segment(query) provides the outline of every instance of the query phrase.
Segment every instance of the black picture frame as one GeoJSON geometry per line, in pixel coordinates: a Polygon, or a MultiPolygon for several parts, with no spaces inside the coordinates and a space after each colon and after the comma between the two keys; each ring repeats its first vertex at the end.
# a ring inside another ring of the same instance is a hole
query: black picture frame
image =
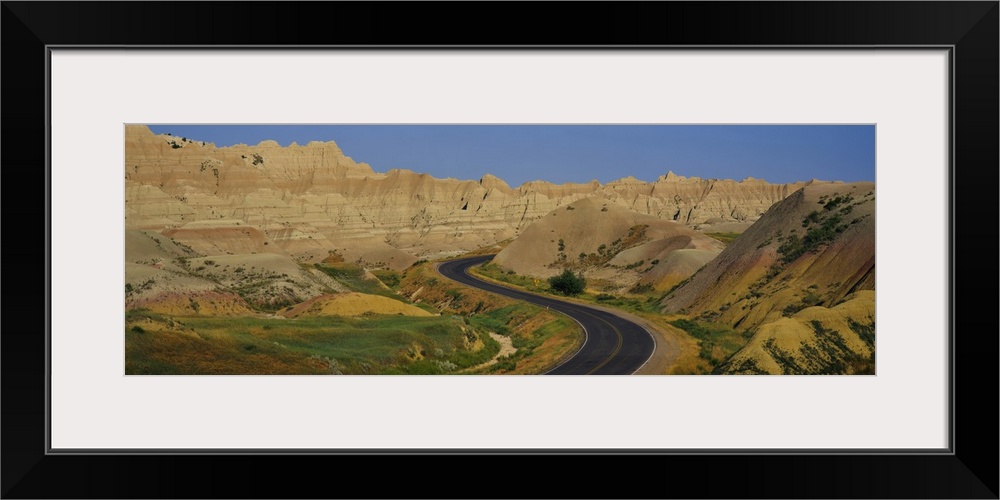
{"type": "Polygon", "coordinates": [[[980,229],[996,215],[998,196],[998,65],[1000,3],[990,2],[776,2],[558,3],[549,11],[534,3],[387,3],[155,2],[2,2],[3,134],[2,162],[7,183],[4,258],[37,275],[46,270],[45,280],[12,279],[3,297],[7,311],[2,338],[2,494],[4,498],[193,497],[295,498],[321,496],[356,497],[518,497],[891,498],[998,498],[997,380],[998,324],[990,307],[997,303],[995,235],[980,229]],[[47,229],[47,47],[133,47],[429,46],[523,46],[651,47],[775,46],[792,47],[951,47],[953,112],[951,247],[953,342],[951,451],[933,454],[762,454],[608,455],[518,453],[518,457],[481,453],[362,454],[358,455],[128,454],[54,455],[46,453],[47,293],[50,235],[47,229]],[[330,483],[290,479],[317,467],[336,471],[330,483]],[[490,480],[486,460],[516,474],[506,481],[490,480]],[[374,485],[358,480],[359,471],[381,470],[387,479],[374,485]],[[551,473],[568,468],[583,471],[578,478],[551,473]],[[541,482],[526,482],[519,474],[549,478],[541,482]],[[427,476],[426,467],[444,470],[439,477],[427,476]],[[572,8],[572,22],[557,13],[572,8]]]}

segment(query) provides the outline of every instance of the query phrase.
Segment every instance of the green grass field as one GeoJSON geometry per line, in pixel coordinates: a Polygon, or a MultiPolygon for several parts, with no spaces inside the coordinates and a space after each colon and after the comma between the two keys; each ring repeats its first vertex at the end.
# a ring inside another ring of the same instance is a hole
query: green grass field
{"type": "Polygon", "coordinates": [[[484,332],[465,323],[462,318],[448,316],[428,317],[374,316],[363,318],[318,317],[291,320],[245,317],[191,317],[169,318],[140,311],[131,311],[126,318],[126,374],[426,374],[449,373],[490,360],[499,350],[499,345],[484,332]]]}
{"type": "Polygon", "coordinates": [[[352,291],[390,297],[436,314],[432,318],[392,315],[365,315],[360,317],[308,316],[287,319],[259,314],[238,317],[166,316],[139,309],[126,312],[125,362],[127,374],[408,374],[541,373],[582,345],[583,333],[573,321],[533,305],[512,301],[454,283],[437,276],[428,262],[403,272],[379,271],[372,274],[392,284],[402,295],[366,275],[363,269],[352,264],[338,263],[315,266],[352,291]],[[488,366],[481,366],[500,353],[500,345],[488,332],[509,337],[516,352],[488,366]],[[416,294],[420,299],[412,303],[406,298],[416,294]]]}
{"type": "Polygon", "coordinates": [[[727,246],[738,238],[742,233],[722,232],[714,232],[710,233],[703,233],[726,244],[727,246]]]}

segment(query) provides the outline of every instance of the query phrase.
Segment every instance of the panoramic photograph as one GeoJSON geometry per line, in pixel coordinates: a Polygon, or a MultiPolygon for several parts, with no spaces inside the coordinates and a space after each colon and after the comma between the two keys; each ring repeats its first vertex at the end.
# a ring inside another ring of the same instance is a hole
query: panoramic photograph
{"type": "Polygon", "coordinates": [[[126,124],[124,128],[124,373],[137,375],[874,375],[876,363],[875,306],[875,125],[246,125],[126,124]]]}

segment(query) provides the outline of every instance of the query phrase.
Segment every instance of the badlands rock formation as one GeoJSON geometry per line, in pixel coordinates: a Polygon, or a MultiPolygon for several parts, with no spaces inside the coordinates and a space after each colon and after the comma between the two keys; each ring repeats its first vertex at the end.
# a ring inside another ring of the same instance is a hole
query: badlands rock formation
{"type": "Polygon", "coordinates": [[[874,369],[875,280],[875,186],[871,182],[814,184],[806,187],[773,206],[754,224],[688,282],[666,296],[662,302],[665,312],[690,314],[707,320],[720,322],[753,334],[748,344],[721,367],[723,371],[733,373],[839,373],[855,371],[866,373],[874,369]]]}
{"type": "Polygon", "coordinates": [[[609,205],[691,226],[705,225],[719,231],[738,231],[748,226],[771,206],[806,184],[773,184],[750,178],[740,181],[687,178],[668,173],[650,184],[630,177],[602,185],[597,182],[557,185],[542,181],[528,182],[514,189],[498,178],[488,174],[478,181],[435,178],[406,170],[374,171],[369,165],[352,160],[332,141],[282,147],[273,141],[222,148],[190,138],[153,134],[146,126],[134,125],[125,128],[125,228],[161,232],[203,254],[269,253],[289,256],[301,262],[317,262],[335,250],[350,261],[359,261],[370,267],[405,268],[420,257],[434,257],[460,253],[514,238],[545,214],[583,198],[594,197],[609,205]]]}

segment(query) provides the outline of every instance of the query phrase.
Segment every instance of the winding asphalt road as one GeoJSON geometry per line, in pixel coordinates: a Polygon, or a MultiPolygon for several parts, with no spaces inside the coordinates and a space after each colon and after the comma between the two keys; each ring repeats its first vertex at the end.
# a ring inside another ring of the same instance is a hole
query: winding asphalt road
{"type": "Polygon", "coordinates": [[[550,375],[632,375],[650,358],[655,348],[655,342],[651,334],[641,326],[611,313],[574,303],[528,293],[481,280],[469,274],[467,269],[493,259],[493,254],[455,260],[441,263],[438,272],[447,278],[472,287],[539,305],[564,314],[577,321],[585,329],[586,339],[580,350],[568,360],[546,373],[550,375]]]}

